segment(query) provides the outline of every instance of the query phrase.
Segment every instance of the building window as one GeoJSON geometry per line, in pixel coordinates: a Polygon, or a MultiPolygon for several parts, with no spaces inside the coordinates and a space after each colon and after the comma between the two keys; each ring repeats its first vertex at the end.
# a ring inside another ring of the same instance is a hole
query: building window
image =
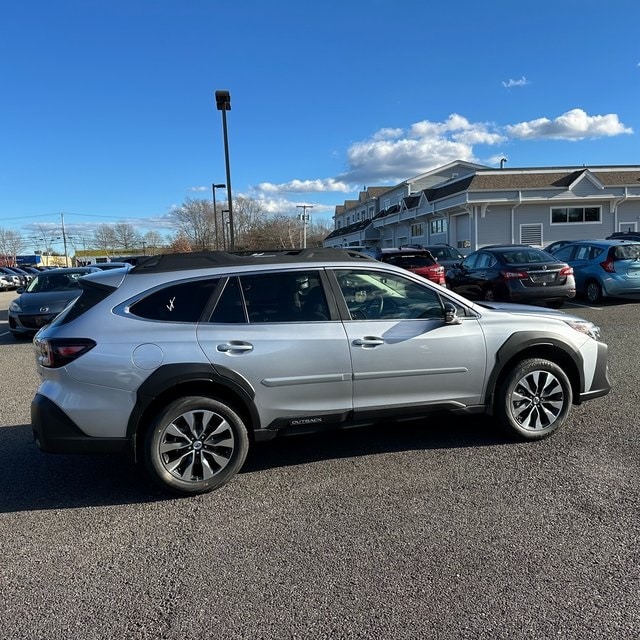
{"type": "Polygon", "coordinates": [[[422,223],[415,223],[417,224],[412,224],[410,229],[411,237],[420,237],[424,235],[424,224],[422,223]]]}
{"type": "Polygon", "coordinates": [[[432,220],[430,224],[430,230],[431,234],[437,234],[446,232],[446,220],[442,218],[438,219],[432,220]]]}
{"type": "Polygon", "coordinates": [[[601,207],[564,207],[562,208],[551,208],[551,224],[569,224],[592,223],[601,223],[601,207]]]}

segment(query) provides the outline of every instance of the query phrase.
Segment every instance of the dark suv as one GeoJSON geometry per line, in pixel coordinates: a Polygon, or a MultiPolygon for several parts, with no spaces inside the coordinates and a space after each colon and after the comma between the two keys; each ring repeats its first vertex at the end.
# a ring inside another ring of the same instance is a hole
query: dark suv
{"type": "Polygon", "coordinates": [[[556,311],[520,306],[505,310],[479,306],[406,270],[347,251],[320,249],[243,256],[217,252],[153,256],[129,270],[98,271],[80,278],[81,295],[34,338],[40,385],[30,407],[35,442],[48,452],[129,452],[137,460],[143,460],[150,476],[164,487],[183,494],[201,493],[221,486],[241,468],[251,443],[284,434],[386,422],[446,410],[465,413],[490,412],[511,435],[531,441],[548,436],[564,423],[572,406],[608,393],[607,348],[593,323],[556,311]]]}

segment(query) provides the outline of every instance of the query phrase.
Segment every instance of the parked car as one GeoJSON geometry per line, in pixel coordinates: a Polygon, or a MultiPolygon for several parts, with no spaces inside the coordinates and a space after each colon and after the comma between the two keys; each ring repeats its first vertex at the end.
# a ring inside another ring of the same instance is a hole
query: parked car
{"type": "Polygon", "coordinates": [[[422,249],[416,249],[405,247],[399,248],[383,248],[377,255],[377,259],[410,271],[430,280],[440,285],[445,285],[445,270],[428,250],[422,249]]]}
{"type": "Polygon", "coordinates": [[[574,270],[577,292],[593,304],[600,302],[605,297],[614,297],[635,296],[640,294],[640,242],[616,239],[604,240],[578,241],[559,249],[554,253],[555,257],[568,263],[574,270]]]}
{"type": "Polygon", "coordinates": [[[19,276],[20,280],[20,286],[26,286],[33,278],[33,274],[30,273],[19,267],[11,266],[12,267],[5,267],[10,270],[14,273],[19,276]]]}
{"type": "Polygon", "coordinates": [[[16,289],[23,285],[23,280],[18,274],[14,272],[9,268],[4,266],[0,268],[0,273],[5,274],[12,283],[11,288],[15,290],[16,289]]]}
{"type": "Polygon", "coordinates": [[[434,245],[427,245],[422,247],[430,252],[442,266],[445,267],[445,271],[453,266],[454,264],[464,260],[464,256],[455,248],[447,244],[438,244],[434,245]]]}
{"type": "Polygon", "coordinates": [[[120,262],[102,262],[100,263],[96,263],[92,265],[92,266],[102,270],[106,270],[124,268],[128,269],[132,267],[132,263],[120,262]]]}
{"type": "Polygon", "coordinates": [[[615,232],[605,239],[614,239],[625,240],[640,241],[640,233],[636,232],[615,232]]]}
{"type": "Polygon", "coordinates": [[[16,289],[15,282],[12,277],[7,275],[3,273],[0,273],[0,291],[6,291],[16,289]]]}
{"type": "Polygon", "coordinates": [[[546,246],[543,250],[547,252],[552,254],[560,248],[569,244],[575,242],[575,240],[560,240],[553,242],[546,246]]]}
{"type": "Polygon", "coordinates": [[[81,296],[35,336],[34,347],[41,384],[30,406],[35,443],[46,452],[128,452],[144,463],[150,476],[165,489],[184,494],[204,493],[225,484],[242,467],[251,442],[312,430],[359,426],[392,419],[415,417],[446,409],[469,413],[488,412],[514,437],[534,441],[554,433],[566,420],[572,405],[608,394],[607,349],[593,323],[558,311],[523,305],[478,305],[405,269],[341,250],[311,249],[246,255],[209,252],[153,256],[128,271],[112,270],[89,274],[79,280],[81,296]]]}
{"type": "Polygon", "coordinates": [[[575,297],[576,290],[572,267],[544,251],[527,245],[493,245],[474,252],[447,272],[447,287],[470,298],[488,301],[535,302],[543,302],[552,307],[559,308],[566,301],[575,297]]]}
{"type": "Polygon", "coordinates": [[[19,296],[10,303],[8,311],[9,328],[14,337],[31,337],[42,327],[47,324],[71,302],[80,295],[79,278],[85,275],[99,270],[92,267],[83,268],[61,268],[39,273],[25,288],[18,288],[19,296]]]}

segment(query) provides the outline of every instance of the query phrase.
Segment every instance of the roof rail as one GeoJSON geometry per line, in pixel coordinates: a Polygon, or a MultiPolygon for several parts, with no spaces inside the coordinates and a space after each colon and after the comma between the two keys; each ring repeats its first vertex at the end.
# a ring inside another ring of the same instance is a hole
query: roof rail
{"type": "Polygon", "coordinates": [[[154,255],[142,259],[128,272],[133,274],[140,273],[159,272],[227,266],[235,266],[257,264],[270,264],[304,262],[315,262],[342,260],[372,260],[360,252],[341,249],[317,248],[302,249],[244,250],[231,252],[219,251],[207,251],[154,255]]]}

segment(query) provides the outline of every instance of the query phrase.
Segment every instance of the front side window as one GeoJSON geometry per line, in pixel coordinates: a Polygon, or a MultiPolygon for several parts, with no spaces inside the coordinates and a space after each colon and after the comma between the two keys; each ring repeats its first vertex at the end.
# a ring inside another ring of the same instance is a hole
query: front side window
{"type": "Polygon", "coordinates": [[[407,319],[444,319],[443,303],[440,296],[434,289],[419,284],[396,274],[375,271],[353,270],[343,270],[336,274],[341,291],[352,320],[407,319]]]}

